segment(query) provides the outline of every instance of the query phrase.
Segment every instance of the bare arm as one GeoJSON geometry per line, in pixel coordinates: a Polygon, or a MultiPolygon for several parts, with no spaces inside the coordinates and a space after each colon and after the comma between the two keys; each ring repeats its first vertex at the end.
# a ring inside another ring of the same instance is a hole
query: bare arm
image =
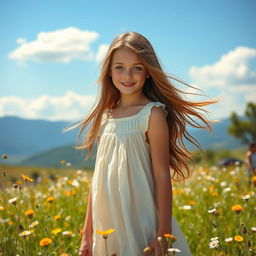
{"type": "Polygon", "coordinates": [[[159,214],[159,224],[157,232],[158,235],[162,235],[166,233],[172,233],[172,188],[170,175],[169,164],[169,135],[168,126],[163,110],[159,108],[153,107],[152,112],[149,123],[148,136],[150,144],[151,156],[152,168],[152,172],[156,187],[156,202],[159,214]]]}
{"type": "Polygon", "coordinates": [[[86,236],[91,235],[93,233],[92,216],[92,212],[91,195],[91,188],[90,186],[88,198],[87,210],[84,224],[83,231],[83,237],[84,235],[86,236]]]}
{"type": "MultiPolygon", "coordinates": [[[[88,235],[94,233],[93,232],[92,215],[92,207],[91,190],[91,185],[90,187],[88,197],[87,210],[84,224],[83,231],[83,236],[84,234],[88,235]],[[88,233],[89,231],[89,234],[88,233]]],[[[98,141],[98,146],[100,141],[100,136],[97,137],[98,141]]]]}

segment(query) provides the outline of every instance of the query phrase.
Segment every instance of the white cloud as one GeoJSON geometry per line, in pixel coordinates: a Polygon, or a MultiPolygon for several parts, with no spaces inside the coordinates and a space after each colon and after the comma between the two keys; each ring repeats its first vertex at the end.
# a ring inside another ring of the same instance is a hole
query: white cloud
{"type": "Polygon", "coordinates": [[[104,58],[108,50],[109,46],[109,44],[101,44],[99,47],[98,51],[96,55],[96,60],[97,62],[101,62],[103,58],[104,58]]]}
{"type": "Polygon", "coordinates": [[[253,70],[252,65],[254,61],[255,64],[256,56],[256,49],[240,46],[229,52],[221,57],[219,61],[211,65],[208,65],[201,67],[192,66],[189,71],[190,75],[196,83],[199,82],[201,86],[208,87],[223,87],[229,85],[236,85],[255,84],[256,78],[256,70],[253,70]]]}
{"type": "Polygon", "coordinates": [[[34,119],[61,120],[68,120],[70,121],[81,120],[91,109],[95,100],[95,96],[91,95],[79,95],[71,91],[67,91],[65,95],[57,97],[47,95],[43,95],[37,98],[33,99],[27,99],[16,97],[4,97],[0,98],[0,116],[5,116],[9,115],[13,116],[18,116],[23,118],[34,119]]]}
{"type": "Polygon", "coordinates": [[[77,28],[73,27],[69,27],[64,29],[50,32],[40,32],[37,36],[36,40],[27,42],[25,38],[18,38],[17,43],[21,45],[9,54],[9,58],[14,59],[22,63],[26,62],[28,60],[32,60],[38,62],[58,62],[67,63],[74,59],[89,60],[94,59],[94,54],[90,46],[92,43],[98,39],[99,35],[97,32],[91,31],[81,30],[77,28]]]}
{"type": "Polygon", "coordinates": [[[205,94],[209,96],[209,92],[214,92],[214,97],[219,97],[220,102],[211,106],[207,107],[215,118],[229,117],[232,111],[234,111],[241,115],[243,114],[248,101],[255,101],[256,97],[256,72],[255,68],[256,60],[256,49],[240,46],[224,55],[214,64],[200,67],[193,66],[189,69],[189,73],[193,80],[192,84],[198,88],[203,89],[205,94]]]}

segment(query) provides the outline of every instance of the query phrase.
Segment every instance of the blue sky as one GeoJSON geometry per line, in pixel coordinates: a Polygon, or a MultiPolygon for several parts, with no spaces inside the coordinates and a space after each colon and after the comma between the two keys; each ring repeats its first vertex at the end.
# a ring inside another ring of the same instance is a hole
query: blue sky
{"type": "Polygon", "coordinates": [[[120,33],[128,31],[136,31],[147,37],[151,42],[166,72],[177,76],[203,90],[208,97],[220,97],[220,103],[209,108],[214,119],[228,117],[231,111],[236,111],[241,114],[245,108],[246,102],[256,100],[256,35],[255,31],[256,23],[255,13],[256,7],[256,1],[252,0],[241,1],[235,0],[198,1],[180,0],[152,1],[58,1],[38,1],[0,0],[0,30],[1,34],[0,69],[1,73],[0,80],[1,89],[0,98],[0,116],[14,115],[26,118],[37,118],[55,120],[76,120],[85,115],[91,108],[98,90],[96,82],[100,68],[99,58],[115,36],[120,33]]]}

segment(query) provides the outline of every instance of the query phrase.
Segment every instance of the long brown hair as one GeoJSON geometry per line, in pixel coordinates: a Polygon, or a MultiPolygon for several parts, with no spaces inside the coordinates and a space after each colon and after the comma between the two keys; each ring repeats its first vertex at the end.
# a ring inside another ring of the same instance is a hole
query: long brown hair
{"type": "Polygon", "coordinates": [[[164,72],[161,67],[153,48],[148,40],[140,34],[135,32],[129,32],[118,35],[112,42],[102,63],[102,67],[100,76],[98,80],[100,87],[100,92],[99,97],[94,108],[85,119],[74,127],[81,127],[79,137],[90,123],[90,127],[82,144],[78,149],[83,149],[88,148],[88,158],[92,153],[93,145],[100,127],[103,111],[109,108],[115,108],[120,98],[120,93],[113,84],[110,75],[110,69],[113,53],[122,47],[127,47],[135,53],[144,65],[150,76],[146,81],[143,88],[143,92],[146,97],[152,101],[158,101],[164,104],[168,112],[167,119],[169,130],[169,163],[172,170],[172,176],[173,180],[183,180],[190,176],[190,168],[188,163],[192,161],[192,153],[186,147],[184,143],[184,138],[200,149],[200,146],[197,140],[191,136],[187,130],[187,125],[198,128],[211,130],[210,121],[206,120],[202,113],[207,112],[203,107],[216,102],[216,100],[211,100],[196,102],[192,102],[183,98],[185,93],[174,86],[170,81],[171,78],[186,85],[192,87],[184,82],[169,75],[164,72]]]}

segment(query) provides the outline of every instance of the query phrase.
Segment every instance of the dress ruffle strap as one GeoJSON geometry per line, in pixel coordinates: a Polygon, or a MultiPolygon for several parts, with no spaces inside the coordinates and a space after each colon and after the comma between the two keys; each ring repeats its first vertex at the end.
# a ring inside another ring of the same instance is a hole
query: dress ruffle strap
{"type": "Polygon", "coordinates": [[[148,130],[149,123],[149,119],[151,114],[152,107],[161,107],[163,110],[165,114],[165,118],[166,116],[167,118],[168,112],[165,108],[165,104],[158,102],[151,102],[142,110],[140,114],[142,122],[141,123],[141,127],[144,133],[148,130]]]}

